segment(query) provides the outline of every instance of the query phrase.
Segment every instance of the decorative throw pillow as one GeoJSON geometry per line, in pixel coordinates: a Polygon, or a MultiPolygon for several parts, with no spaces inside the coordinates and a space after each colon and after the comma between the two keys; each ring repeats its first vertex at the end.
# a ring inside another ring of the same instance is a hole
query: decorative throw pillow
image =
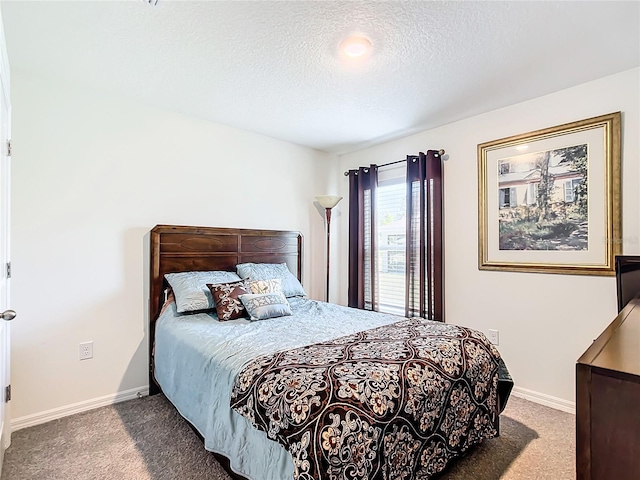
{"type": "Polygon", "coordinates": [[[254,294],[282,292],[281,280],[279,277],[274,279],[264,280],[247,281],[245,284],[250,293],[254,294]]]}
{"type": "Polygon", "coordinates": [[[279,293],[251,294],[241,295],[240,299],[248,312],[252,321],[284,316],[293,315],[292,311],[286,299],[283,294],[279,293]]]}
{"type": "Polygon", "coordinates": [[[238,297],[249,293],[244,287],[244,282],[236,282],[216,284],[207,284],[215,301],[217,314],[220,321],[232,320],[246,316],[246,310],[242,302],[238,297]]]}
{"type": "Polygon", "coordinates": [[[267,280],[277,278],[281,279],[282,285],[282,292],[286,297],[299,296],[305,296],[306,293],[299,281],[290,271],[285,263],[278,264],[258,263],[245,263],[243,264],[238,264],[236,268],[238,275],[244,279],[253,281],[258,280],[267,280]]]}
{"type": "Polygon", "coordinates": [[[207,310],[215,308],[215,303],[210,291],[205,284],[214,284],[238,281],[242,280],[234,272],[220,271],[192,271],[188,272],[172,273],[164,275],[170,285],[176,297],[176,307],[178,313],[201,311],[207,310]]]}

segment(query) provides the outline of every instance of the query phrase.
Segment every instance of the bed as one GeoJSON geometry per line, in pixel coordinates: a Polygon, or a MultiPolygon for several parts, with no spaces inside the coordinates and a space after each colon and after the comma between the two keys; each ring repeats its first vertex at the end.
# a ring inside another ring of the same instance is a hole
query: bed
{"type": "Polygon", "coordinates": [[[151,395],[162,392],[203,439],[205,448],[228,459],[227,467],[233,477],[252,480],[319,479],[430,478],[478,443],[499,434],[499,417],[513,384],[497,352],[481,333],[452,325],[347,308],[298,296],[286,298],[293,314],[261,321],[250,321],[244,318],[219,322],[214,310],[179,315],[177,303],[168,295],[165,275],[177,272],[234,272],[238,264],[284,264],[297,280],[302,279],[302,237],[298,232],[160,225],[151,230],[149,372],[151,395]]]}

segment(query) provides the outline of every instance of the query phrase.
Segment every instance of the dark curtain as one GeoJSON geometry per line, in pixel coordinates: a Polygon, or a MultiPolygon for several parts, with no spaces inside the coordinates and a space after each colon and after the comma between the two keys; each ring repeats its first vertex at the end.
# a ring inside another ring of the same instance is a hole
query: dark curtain
{"type": "Polygon", "coordinates": [[[378,166],[373,164],[368,167],[361,167],[357,170],[349,170],[349,278],[348,305],[352,307],[378,311],[377,278],[376,229],[375,218],[376,193],[378,182],[378,166]]]}
{"type": "Polygon", "coordinates": [[[406,288],[405,317],[421,317],[444,322],[443,315],[442,221],[442,167],[441,156],[437,150],[428,150],[426,155],[422,152],[417,156],[407,157],[407,192],[406,269],[406,288]]]}

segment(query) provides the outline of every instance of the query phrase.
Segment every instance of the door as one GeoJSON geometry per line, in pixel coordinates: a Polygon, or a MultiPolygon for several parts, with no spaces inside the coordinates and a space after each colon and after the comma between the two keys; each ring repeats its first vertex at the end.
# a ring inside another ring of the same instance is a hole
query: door
{"type": "Polygon", "coordinates": [[[10,111],[9,69],[2,22],[0,17],[0,470],[1,472],[4,450],[10,445],[11,435],[9,405],[6,395],[6,388],[10,383],[10,333],[9,322],[14,316],[12,312],[7,310],[9,302],[9,274],[8,269],[9,243],[10,179],[10,111]]]}

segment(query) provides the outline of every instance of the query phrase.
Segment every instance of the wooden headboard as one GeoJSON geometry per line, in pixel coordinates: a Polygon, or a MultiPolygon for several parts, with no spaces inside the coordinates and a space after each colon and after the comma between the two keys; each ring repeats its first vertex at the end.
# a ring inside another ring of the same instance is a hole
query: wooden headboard
{"type": "Polygon", "coordinates": [[[173,272],[221,270],[234,271],[237,264],[250,262],[257,263],[286,263],[291,272],[300,280],[302,276],[302,235],[295,231],[281,231],[166,225],[157,225],[150,231],[150,258],[149,338],[150,394],[159,393],[159,389],[153,377],[153,353],[155,334],[155,324],[164,301],[165,274],[173,272]]]}

